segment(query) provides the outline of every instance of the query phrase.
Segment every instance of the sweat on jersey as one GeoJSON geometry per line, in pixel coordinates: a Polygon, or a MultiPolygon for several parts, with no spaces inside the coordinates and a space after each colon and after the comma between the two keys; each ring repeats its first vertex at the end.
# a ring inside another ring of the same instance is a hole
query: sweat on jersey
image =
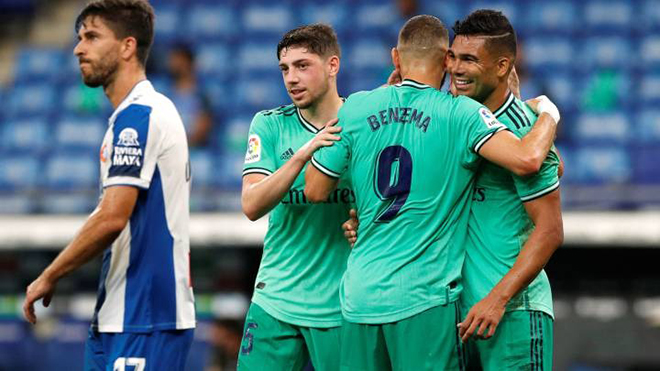
{"type": "MultiPolygon", "coordinates": [[[[303,169],[285,195],[269,214],[268,229],[265,237],[263,254],[256,280],[252,301],[264,309],[268,314],[281,321],[298,326],[325,328],[340,326],[342,320],[339,299],[339,284],[345,269],[350,246],[344,237],[341,226],[349,217],[349,210],[355,202],[355,196],[346,178],[341,179],[337,188],[324,203],[313,204],[307,200],[304,191],[305,170],[303,169]]],[[[251,123],[243,175],[256,174],[270,175],[285,164],[297,150],[314,137],[320,131],[306,120],[293,104],[257,113],[251,123]]]]}
{"type": "Polygon", "coordinates": [[[357,241],[351,252],[341,288],[342,312],[349,322],[379,324],[399,321],[436,306],[457,301],[461,288],[461,270],[464,258],[469,208],[472,201],[472,190],[481,146],[497,132],[505,129],[487,108],[467,97],[456,97],[411,80],[405,80],[400,84],[351,95],[338,113],[341,139],[332,146],[322,148],[313,155],[312,165],[333,178],[349,173],[355,194],[360,221],[357,241]]]}
{"type": "MultiPolygon", "coordinates": [[[[468,228],[468,242],[466,248],[466,258],[463,270],[464,280],[464,290],[461,297],[463,310],[466,314],[471,307],[486,296],[492,289],[511,269],[534,227],[533,223],[526,211],[523,203],[542,197],[558,189],[559,185],[558,171],[559,159],[555,151],[551,149],[537,174],[524,177],[518,176],[495,164],[488,162],[483,163],[476,181],[468,228]]],[[[545,271],[541,270],[537,277],[508,303],[506,311],[521,310],[531,310],[542,311],[553,317],[552,295],[549,281],[545,271]]],[[[531,129],[538,118],[529,107],[510,93],[503,106],[494,112],[499,121],[504,124],[518,137],[524,137],[531,129]]]]}
{"type": "Polygon", "coordinates": [[[97,302],[92,326],[100,332],[150,332],[155,330],[186,329],[195,327],[194,297],[190,279],[189,256],[189,207],[190,175],[187,142],[183,124],[173,103],[165,96],[155,91],[150,82],[145,80],[138,83],[110,117],[109,124],[100,152],[101,180],[103,191],[112,186],[130,186],[139,188],[139,195],[130,219],[125,228],[104,254],[97,302]]]}

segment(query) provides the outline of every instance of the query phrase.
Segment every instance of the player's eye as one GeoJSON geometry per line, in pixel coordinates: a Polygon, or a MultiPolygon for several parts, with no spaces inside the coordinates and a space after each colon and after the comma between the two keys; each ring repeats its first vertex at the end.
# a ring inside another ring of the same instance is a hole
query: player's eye
{"type": "Polygon", "coordinates": [[[304,70],[309,66],[306,64],[300,64],[299,67],[299,69],[304,70]]]}

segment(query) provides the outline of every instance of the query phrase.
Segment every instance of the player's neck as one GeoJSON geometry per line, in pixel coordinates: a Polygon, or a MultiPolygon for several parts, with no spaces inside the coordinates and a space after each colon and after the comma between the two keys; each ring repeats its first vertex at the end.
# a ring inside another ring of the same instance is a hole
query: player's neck
{"type": "Polygon", "coordinates": [[[328,121],[336,118],[339,109],[343,103],[343,100],[339,96],[336,88],[332,89],[329,89],[324,96],[311,106],[300,110],[303,117],[318,129],[323,128],[328,121]]]}
{"type": "Polygon", "coordinates": [[[425,84],[439,90],[442,87],[440,86],[444,75],[444,70],[440,69],[411,69],[404,74],[402,74],[402,79],[408,79],[413,80],[419,83],[425,84]]]}
{"type": "Polygon", "coordinates": [[[507,84],[499,84],[493,92],[486,99],[483,103],[487,108],[493,112],[497,110],[505,103],[507,98],[509,94],[509,89],[507,84]]]}
{"type": "Polygon", "coordinates": [[[114,109],[116,109],[126,97],[137,83],[146,79],[146,75],[144,69],[135,67],[131,69],[127,67],[127,70],[121,70],[117,71],[115,78],[111,83],[104,87],[104,91],[111,103],[114,109]]]}

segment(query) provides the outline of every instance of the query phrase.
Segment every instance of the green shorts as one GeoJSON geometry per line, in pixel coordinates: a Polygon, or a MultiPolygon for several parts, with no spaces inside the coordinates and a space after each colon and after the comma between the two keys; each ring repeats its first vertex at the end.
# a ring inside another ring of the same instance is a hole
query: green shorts
{"type": "Polygon", "coordinates": [[[467,344],[468,364],[468,370],[482,370],[486,371],[505,370],[552,370],[553,344],[553,320],[548,314],[538,311],[528,311],[513,311],[505,313],[492,338],[486,340],[470,339],[467,344]]]}
{"type": "Polygon", "coordinates": [[[457,302],[435,307],[413,316],[397,322],[377,325],[352,323],[344,321],[342,325],[342,349],[341,370],[361,371],[372,370],[376,371],[397,370],[462,370],[462,365],[458,361],[463,357],[458,338],[457,325],[460,313],[457,302]]]}
{"type": "Polygon", "coordinates": [[[316,371],[335,371],[339,369],[339,356],[341,331],[340,327],[326,328],[314,328],[298,326],[277,320],[266,312],[259,306],[252,303],[248,311],[245,323],[244,332],[238,359],[238,370],[303,370],[310,360],[316,371]]]}

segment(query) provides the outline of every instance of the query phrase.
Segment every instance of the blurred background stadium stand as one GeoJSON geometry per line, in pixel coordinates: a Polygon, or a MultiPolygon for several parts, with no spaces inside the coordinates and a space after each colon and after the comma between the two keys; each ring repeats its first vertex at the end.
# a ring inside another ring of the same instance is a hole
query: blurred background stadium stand
{"type": "MultiPolygon", "coordinates": [[[[622,0],[548,1],[537,0],[465,1],[425,0],[214,1],[152,0],[157,16],[155,41],[148,68],[149,79],[167,96],[175,93],[167,55],[173,47],[185,45],[194,53],[197,78],[194,98],[206,103],[214,123],[205,144],[190,148],[193,172],[192,207],[193,272],[200,322],[188,369],[211,370],[208,365],[230,363],[242,331],[240,322],[249,302],[254,276],[258,267],[266,220],[251,224],[240,212],[240,187],[246,135],[252,117],[257,111],[289,103],[277,66],[276,45],[283,33],[297,25],[320,21],[334,25],[344,53],[338,83],[341,95],[382,85],[390,71],[389,48],[395,44],[397,31],[410,14],[428,13],[439,16],[448,26],[477,8],[501,9],[510,18],[519,35],[522,90],[524,98],[546,93],[561,109],[562,121],[557,143],[567,167],[562,182],[566,242],[547,267],[554,291],[556,311],[555,362],[556,370],[660,370],[660,63],[660,0],[622,0]]],[[[61,282],[56,299],[37,327],[22,322],[19,311],[24,289],[68,241],[98,200],[98,151],[111,109],[101,90],[82,86],[72,49],[76,42],[72,22],[84,2],[73,0],[0,0],[0,253],[0,370],[81,370],[83,342],[95,299],[99,262],[92,263],[61,282]]]]}

